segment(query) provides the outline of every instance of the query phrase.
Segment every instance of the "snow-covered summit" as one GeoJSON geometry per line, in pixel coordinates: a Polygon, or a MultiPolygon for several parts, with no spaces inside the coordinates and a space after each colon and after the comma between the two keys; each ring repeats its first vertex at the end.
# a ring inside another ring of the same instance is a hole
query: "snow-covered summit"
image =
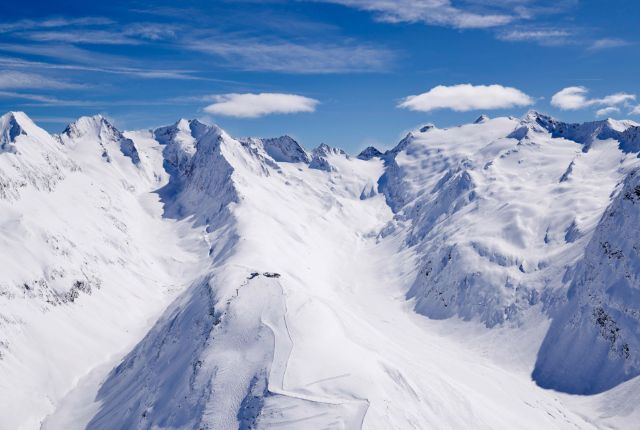
{"type": "Polygon", "coordinates": [[[181,119],[171,125],[158,128],[154,130],[154,135],[158,142],[165,145],[176,142],[182,143],[189,152],[195,152],[194,142],[208,132],[213,127],[202,123],[196,119],[186,120],[188,119],[181,119]]]}
{"type": "Polygon", "coordinates": [[[318,147],[314,148],[311,153],[311,160],[309,166],[310,168],[332,172],[336,170],[336,168],[332,161],[335,157],[344,158],[349,158],[345,151],[339,148],[332,147],[322,142],[318,147]]]}
{"type": "Polygon", "coordinates": [[[271,138],[254,139],[254,141],[262,145],[265,152],[276,162],[286,162],[297,163],[299,162],[307,164],[310,162],[310,158],[307,153],[297,141],[288,135],[271,138]]]}
{"type": "Polygon", "coordinates": [[[20,139],[20,136],[29,136],[36,142],[43,143],[51,141],[51,137],[46,132],[36,125],[33,122],[24,112],[8,112],[0,117],[0,152],[17,152],[16,145],[20,139]]]}
{"type": "Polygon", "coordinates": [[[72,148],[77,148],[78,146],[89,145],[95,146],[97,143],[97,148],[100,152],[100,156],[107,162],[111,162],[113,154],[111,153],[117,148],[122,154],[130,159],[133,164],[138,165],[140,162],[140,157],[136,147],[132,140],[127,138],[106,119],[101,115],[85,116],[68,125],[67,127],[58,137],[61,143],[72,148]]]}
{"type": "Polygon", "coordinates": [[[0,117],[0,152],[15,152],[16,150],[13,144],[18,136],[26,133],[20,125],[15,113],[11,112],[0,117]]]}
{"type": "Polygon", "coordinates": [[[220,131],[218,127],[206,125],[195,119],[190,120],[180,119],[176,123],[153,130],[153,136],[160,144],[165,146],[163,151],[165,160],[170,165],[179,170],[185,169],[196,152],[198,141],[207,135],[219,136],[220,131]]]}

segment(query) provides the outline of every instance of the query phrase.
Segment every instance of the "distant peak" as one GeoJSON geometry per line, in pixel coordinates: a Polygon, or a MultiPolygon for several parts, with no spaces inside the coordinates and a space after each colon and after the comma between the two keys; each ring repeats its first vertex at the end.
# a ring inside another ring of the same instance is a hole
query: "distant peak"
{"type": "Polygon", "coordinates": [[[561,122],[549,115],[533,110],[529,110],[526,115],[522,118],[522,122],[525,122],[537,124],[545,128],[561,123],[561,122]]]}
{"type": "Polygon", "coordinates": [[[297,141],[287,134],[277,137],[264,138],[260,139],[264,142],[270,141],[271,142],[278,141],[283,142],[287,142],[294,143],[292,142],[298,143],[297,141]]]}
{"type": "Polygon", "coordinates": [[[28,130],[32,128],[37,127],[31,119],[26,113],[19,111],[10,111],[0,117],[0,123],[3,130],[8,126],[19,127],[26,135],[28,130]]]}
{"type": "Polygon", "coordinates": [[[640,126],[640,124],[630,120],[617,120],[610,118],[605,120],[608,127],[614,130],[619,132],[623,132],[632,127],[636,127],[640,126]]]}
{"type": "Polygon", "coordinates": [[[62,134],[65,134],[71,137],[81,137],[86,136],[95,137],[99,137],[102,131],[104,130],[114,135],[118,135],[122,134],[103,116],[98,114],[91,116],[82,116],[75,121],[69,124],[62,134]]]}
{"type": "Polygon", "coordinates": [[[295,139],[287,135],[284,135],[279,137],[260,139],[263,147],[267,154],[277,162],[299,162],[310,163],[310,158],[306,152],[295,139]]]}
{"type": "Polygon", "coordinates": [[[373,158],[380,157],[384,154],[376,148],[372,146],[370,146],[361,151],[357,158],[365,161],[373,158]]]}
{"type": "Polygon", "coordinates": [[[1,116],[0,118],[4,120],[10,120],[18,122],[23,121],[33,122],[30,119],[27,114],[21,111],[10,111],[1,116]]]}
{"type": "Polygon", "coordinates": [[[215,126],[210,126],[203,123],[196,119],[186,119],[182,118],[173,124],[157,128],[153,132],[157,140],[162,144],[167,144],[177,139],[184,142],[190,139],[194,145],[195,141],[199,139],[211,130],[221,131],[215,126]]]}
{"type": "Polygon", "coordinates": [[[319,146],[312,150],[311,160],[309,164],[309,168],[331,172],[336,170],[335,166],[332,165],[328,158],[331,155],[340,155],[349,158],[349,157],[344,150],[337,148],[332,147],[322,142],[319,146]]]}
{"type": "Polygon", "coordinates": [[[27,134],[20,125],[20,124],[16,117],[16,113],[12,112],[8,112],[0,118],[0,152],[16,152],[15,148],[12,144],[14,143],[16,138],[20,135],[27,134]]]}
{"type": "Polygon", "coordinates": [[[435,125],[431,123],[427,123],[418,130],[422,133],[424,133],[428,131],[435,128],[435,125]]]}
{"type": "Polygon", "coordinates": [[[321,143],[320,145],[313,150],[313,153],[321,156],[325,156],[330,154],[334,154],[345,155],[346,153],[345,151],[339,148],[332,147],[328,145],[325,143],[321,143]]]}
{"type": "Polygon", "coordinates": [[[24,112],[16,111],[10,111],[0,117],[0,152],[17,152],[13,144],[18,137],[22,135],[27,135],[36,140],[43,142],[51,139],[48,133],[36,125],[24,112]]]}
{"type": "Polygon", "coordinates": [[[484,123],[489,120],[490,120],[490,117],[484,114],[481,114],[474,122],[474,124],[477,124],[484,123]]]}
{"type": "Polygon", "coordinates": [[[184,129],[198,127],[210,127],[205,124],[201,122],[197,119],[188,119],[182,118],[173,125],[177,128],[184,129]]]}

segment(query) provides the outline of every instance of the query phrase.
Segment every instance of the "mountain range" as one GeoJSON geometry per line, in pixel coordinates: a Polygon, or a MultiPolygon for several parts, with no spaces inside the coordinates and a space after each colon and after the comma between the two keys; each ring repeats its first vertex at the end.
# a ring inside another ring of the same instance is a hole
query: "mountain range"
{"type": "Polygon", "coordinates": [[[634,428],[640,420],[640,203],[640,125],[631,121],[606,120],[572,125],[531,110],[523,118],[482,116],[470,124],[443,129],[430,124],[415,129],[388,151],[369,147],[356,156],[324,144],[308,151],[292,138],[234,138],[219,127],[184,119],[154,130],[120,131],[102,116],[82,117],[52,136],[19,111],[0,116],[0,429],[301,429],[447,429],[634,428]]]}

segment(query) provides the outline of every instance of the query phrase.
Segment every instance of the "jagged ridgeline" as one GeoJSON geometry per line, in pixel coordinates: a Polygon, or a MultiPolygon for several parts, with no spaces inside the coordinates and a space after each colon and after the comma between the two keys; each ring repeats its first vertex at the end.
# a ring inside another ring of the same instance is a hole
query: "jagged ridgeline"
{"type": "Polygon", "coordinates": [[[640,371],[640,264],[638,260],[640,195],[640,126],[632,122],[610,120],[570,125],[532,111],[522,118],[482,116],[470,124],[443,130],[430,123],[410,133],[391,150],[367,148],[355,157],[323,143],[309,152],[292,137],[236,139],[218,127],[187,119],[153,130],[121,132],[102,116],[82,117],[55,136],[38,127],[22,112],[0,116],[0,428],[182,429],[271,428],[591,428],[632,423],[638,416],[637,376],[640,371]],[[590,397],[561,397],[546,388],[574,394],[603,394],[590,397]]]}

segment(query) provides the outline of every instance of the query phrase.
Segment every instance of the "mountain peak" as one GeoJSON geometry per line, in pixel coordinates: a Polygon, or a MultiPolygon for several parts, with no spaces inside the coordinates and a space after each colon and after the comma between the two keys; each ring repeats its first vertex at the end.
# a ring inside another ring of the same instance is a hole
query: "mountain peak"
{"type": "Polygon", "coordinates": [[[310,158],[306,151],[302,148],[296,140],[287,135],[274,138],[265,138],[260,140],[267,154],[277,162],[301,162],[308,163],[310,162],[310,158]]]}
{"type": "Polygon", "coordinates": [[[199,138],[211,129],[217,127],[207,125],[201,122],[197,119],[186,119],[182,118],[174,124],[175,129],[192,135],[195,139],[199,138]]]}
{"type": "Polygon", "coordinates": [[[22,112],[8,112],[0,118],[0,152],[15,152],[15,149],[12,144],[19,135],[27,135],[20,123],[19,117],[22,115],[27,118],[22,112]]]}
{"type": "Polygon", "coordinates": [[[528,122],[546,123],[551,122],[558,122],[554,118],[546,114],[544,114],[535,110],[529,110],[522,119],[523,121],[528,122]]]}
{"type": "Polygon", "coordinates": [[[341,149],[332,147],[325,143],[321,143],[320,145],[312,150],[311,163],[310,161],[309,167],[313,169],[322,170],[330,172],[336,170],[334,166],[331,164],[327,158],[331,155],[339,155],[348,157],[345,151],[341,149]]]}
{"type": "Polygon", "coordinates": [[[59,136],[60,142],[73,148],[80,142],[91,143],[96,143],[100,151],[102,158],[108,162],[112,161],[111,152],[108,146],[115,144],[123,155],[130,158],[133,163],[137,165],[140,161],[139,155],[133,141],[127,138],[107,120],[104,116],[98,114],[91,116],[84,116],[69,124],[65,130],[59,136]]]}
{"type": "Polygon", "coordinates": [[[474,122],[474,124],[478,124],[483,123],[489,120],[490,118],[490,117],[484,114],[481,114],[474,122]]]}
{"type": "Polygon", "coordinates": [[[99,139],[102,133],[106,132],[111,135],[118,136],[122,134],[103,116],[99,114],[91,116],[82,116],[75,121],[69,124],[62,134],[76,138],[85,136],[99,139]]]}
{"type": "Polygon", "coordinates": [[[189,146],[194,146],[196,141],[212,130],[220,130],[215,126],[210,126],[203,123],[196,119],[185,119],[183,118],[171,125],[160,127],[154,130],[153,133],[156,139],[162,144],[168,144],[173,142],[177,142],[186,147],[189,146]]]}
{"type": "Polygon", "coordinates": [[[372,146],[370,146],[361,151],[360,153],[357,157],[358,159],[365,160],[369,160],[373,158],[380,157],[384,154],[376,148],[372,146]]]}
{"type": "Polygon", "coordinates": [[[17,152],[14,144],[17,138],[22,135],[27,135],[38,141],[44,142],[50,140],[50,136],[33,122],[24,112],[16,111],[10,111],[0,117],[0,152],[17,152]]]}
{"type": "Polygon", "coordinates": [[[321,143],[320,145],[314,149],[313,148],[313,153],[316,154],[324,156],[331,154],[344,155],[347,153],[345,151],[339,148],[333,147],[330,146],[325,143],[321,143]]]}

